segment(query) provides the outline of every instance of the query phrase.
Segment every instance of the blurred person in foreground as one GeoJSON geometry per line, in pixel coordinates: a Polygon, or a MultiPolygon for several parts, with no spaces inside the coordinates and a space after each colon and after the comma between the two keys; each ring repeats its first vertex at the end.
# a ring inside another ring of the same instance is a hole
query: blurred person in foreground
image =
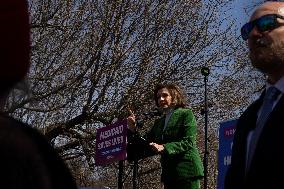
{"type": "Polygon", "coordinates": [[[284,89],[284,2],[271,2],[270,1],[263,4],[256,8],[251,17],[249,22],[244,25],[241,30],[242,38],[248,42],[249,52],[250,58],[253,66],[266,75],[266,87],[259,99],[252,103],[241,116],[237,124],[233,143],[231,164],[226,175],[225,184],[225,189],[241,189],[284,188],[282,170],[284,170],[284,157],[281,151],[284,144],[283,136],[284,132],[284,99],[283,95],[284,89]]]}
{"type": "Polygon", "coordinates": [[[12,189],[77,189],[76,185],[67,167],[55,151],[41,134],[35,129],[5,114],[3,110],[7,96],[12,88],[25,77],[28,71],[30,63],[30,36],[29,19],[27,7],[27,2],[24,0],[2,0],[0,3],[0,18],[1,24],[0,37],[1,41],[0,46],[0,109],[0,150],[1,154],[0,159],[0,178],[1,188],[12,189]]]}
{"type": "MultiPolygon", "coordinates": [[[[162,171],[161,180],[163,183],[165,189],[200,189],[200,180],[203,176],[203,168],[196,143],[196,138],[197,132],[196,121],[192,111],[186,107],[186,101],[182,91],[176,84],[158,84],[154,91],[154,97],[156,105],[164,115],[156,120],[151,130],[147,133],[145,137],[149,143],[149,144],[156,153],[161,155],[161,163],[162,171]]],[[[127,120],[129,129],[133,132],[136,130],[136,121],[134,113],[130,110],[130,115],[127,120]]]]}

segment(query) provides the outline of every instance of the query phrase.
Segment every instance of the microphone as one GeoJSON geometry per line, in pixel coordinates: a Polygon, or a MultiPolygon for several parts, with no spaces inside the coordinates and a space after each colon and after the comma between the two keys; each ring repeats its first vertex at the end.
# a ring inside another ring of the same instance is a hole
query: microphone
{"type": "MultiPolygon", "coordinates": [[[[143,114],[145,117],[145,119],[151,118],[156,116],[160,116],[163,114],[158,110],[160,109],[156,108],[153,110],[148,112],[144,112],[143,114]]],[[[141,119],[138,119],[136,120],[136,124],[138,128],[142,128],[144,124],[144,120],[140,118],[141,119]]]]}
{"type": "Polygon", "coordinates": [[[148,112],[144,112],[143,115],[147,117],[151,117],[160,116],[163,114],[158,110],[160,109],[156,108],[153,110],[148,112]]]}

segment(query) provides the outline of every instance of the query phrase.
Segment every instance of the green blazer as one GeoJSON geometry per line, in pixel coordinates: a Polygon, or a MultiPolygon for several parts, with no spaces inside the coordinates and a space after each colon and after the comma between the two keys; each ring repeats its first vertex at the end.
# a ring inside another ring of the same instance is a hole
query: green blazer
{"type": "Polygon", "coordinates": [[[163,132],[165,121],[165,116],[160,118],[155,121],[154,125],[150,131],[146,136],[149,142],[154,142],[160,144],[164,144],[165,149],[161,156],[162,175],[161,176],[162,181],[178,180],[179,179],[200,178],[203,176],[203,167],[200,156],[197,149],[196,140],[197,130],[195,117],[190,109],[180,108],[176,108],[172,114],[164,131],[163,132]]]}

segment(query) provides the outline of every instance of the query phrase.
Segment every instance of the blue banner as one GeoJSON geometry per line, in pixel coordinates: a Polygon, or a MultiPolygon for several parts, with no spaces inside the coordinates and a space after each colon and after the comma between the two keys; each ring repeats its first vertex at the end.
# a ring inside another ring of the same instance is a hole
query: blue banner
{"type": "Polygon", "coordinates": [[[231,156],[233,141],[233,139],[236,127],[237,121],[238,120],[229,120],[231,121],[227,121],[220,123],[219,132],[219,141],[218,160],[218,172],[217,189],[224,189],[224,183],[226,172],[228,168],[228,167],[231,163],[231,156]]]}

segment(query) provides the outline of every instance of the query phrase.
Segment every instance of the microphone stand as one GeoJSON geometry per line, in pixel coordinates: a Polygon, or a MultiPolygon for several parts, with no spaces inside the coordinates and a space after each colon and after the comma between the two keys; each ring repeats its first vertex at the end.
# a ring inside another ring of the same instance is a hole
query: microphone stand
{"type": "MultiPolygon", "coordinates": [[[[132,181],[133,185],[133,189],[138,189],[138,164],[139,158],[140,160],[139,154],[135,154],[137,155],[134,155],[133,168],[133,176],[132,181]]],[[[135,129],[133,140],[137,142],[140,139],[140,135],[138,131],[138,128],[142,128],[144,124],[144,121],[142,119],[138,119],[136,122],[136,131],[135,129]]]]}
{"type": "Polygon", "coordinates": [[[124,165],[124,160],[120,160],[119,162],[119,166],[118,179],[118,189],[122,189],[123,187],[123,179],[124,165]]]}
{"type": "Polygon", "coordinates": [[[207,86],[208,76],[210,72],[209,68],[207,67],[203,67],[201,70],[201,72],[204,77],[205,90],[204,91],[204,108],[202,112],[203,115],[204,113],[205,121],[204,135],[205,137],[204,144],[205,148],[204,157],[204,189],[207,189],[207,178],[208,170],[207,172],[208,164],[208,154],[209,156],[208,147],[208,108],[207,91],[207,86]]]}
{"type": "Polygon", "coordinates": [[[134,160],[133,171],[133,176],[132,180],[133,184],[133,189],[137,189],[138,187],[138,159],[136,156],[134,160]]]}
{"type": "MultiPolygon", "coordinates": [[[[133,176],[132,180],[133,184],[133,189],[137,189],[138,187],[138,165],[139,155],[136,153],[131,152],[133,153],[133,176]]],[[[127,138],[129,139],[129,143],[134,143],[138,141],[140,137],[139,133],[137,129],[138,128],[142,128],[142,127],[144,124],[143,120],[139,119],[136,123],[136,130],[131,135],[127,134],[127,138]]],[[[123,179],[124,167],[124,160],[120,160],[118,164],[118,189],[122,189],[123,187],[123,183],[124,183],[123,179]]],[[[130,130],[129,132],[131,132],[130,130]]],[[[128,149],[127,150],[128,152],[128,149]]]]}
{"type": "MultiPolygon", "coordinates": [[[[133,158],[131,158],[133,162],[133,176],[132,181],[133,185],[133,189],[137,189],[138,187],[138,166],[139,154],[136,154],[138,153],[132,151],[132,155],[133,154],[131,157],[133,158]]],[[[122,161],[119,161],[119,165],[118,180],[118,189],[122,189],[123,187],[123,183],[124,183],[123,179],[124,165],[124,160],[120,160],[122,161]]],[[[130,136],[128,136],[129,140],[129,143],[133,143],[132,144],[138,141],[140,136],[137,130],[131,134],[131,138],[130,136]]],[[[137,126],[141,124],[142,125],[143,125],[143,121],[142,120],[138,120],[137,122],[137,126]]]]}
{"type": "MultiPolygon", "coordinates": [[[[135,155],[134,159],[133,170],[133,176],[132,181],[133,185],[133,189],[138,189],[138,163],[139,159],[138,155],[135,155]]],[[[137,128],[142,128],[142,127],[144,123],[142,120],[137,120],[136,131],[135,129],[135,134],[134,134],[137,139],[139,136],[139,131],[138,133],[137,128]]]]}

